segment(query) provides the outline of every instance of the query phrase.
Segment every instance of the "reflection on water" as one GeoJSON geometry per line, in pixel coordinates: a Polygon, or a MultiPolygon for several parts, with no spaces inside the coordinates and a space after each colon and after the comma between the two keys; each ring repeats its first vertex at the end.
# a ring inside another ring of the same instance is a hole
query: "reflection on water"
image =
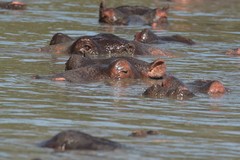
{"type": "MultiPolygon", "coordinates": [[[[212,98],[206,95],[200,95],[188,101],[178,101],[170,99],[158,99],[144,98],[140,95],[150,85],[142,81],[75,84],[64,82],[55,82],[44,80],[34,80],[30,78],[35,74],[44,75],[58,73],[64,71],[64,64],[68,57],[64,55],[53,55],[46,53],[40,53],[35,50],[47,44],[54,33],[61,32],[74,36],[93,35],[102,32],[110,32],[131,40],[136,32],[145,27],[139,26],[112,27],[99,25],[97,20],[98,16],[98,1],[69,1],[65,0],[57,1],[25,1],[29,5],[27,11],[14,11],[0,10],[0,17],[0,66],[0,99],[1,103],[0,124],[0,159],[29,159],[38,157],[42,159],[89,159],[199,159],[238,159],[240,155],[240,116],[239,107],[240,101],[238,97],[240,93],[239,77],[240,63],[239,57],[231,57],[224,54],[227,49],[239,47],[239,11],[240,5],[237,0],[224,1],[220,0],[211,2],[204,0],[182,1],[130,1],[123,0],[122,4],[155,6],[169,4],[171,8],[169,15],[170,26],[164,30],[155,31],[160,35],[180,34],[194,39],[198,44],[194,46],[187,46],[179,44],[171,45],[167,44],[160,46],[173,51],[177,54],[175,58],[165,58],[170,73],[175,75],[185,82],[189,82],[198,79],[216,79],[221,81],[232,91],[220,98],[212,98]],[[105,137],[125,144],[130,149],[111,152],[98,152],[74,151],[62,153],[56,153],[49,149],[38,148],[37,144],[62,130],[77,129],[96,136],[105,137]],[[127,137],[135,129],[150,129],[159,130],[161,134],[142,138],[127,137]]],[[[157,57],[137,57],[149,62],[157,57]]],[[[120,3],[110,1],[108,6],[116,6],[120,3]]]]}

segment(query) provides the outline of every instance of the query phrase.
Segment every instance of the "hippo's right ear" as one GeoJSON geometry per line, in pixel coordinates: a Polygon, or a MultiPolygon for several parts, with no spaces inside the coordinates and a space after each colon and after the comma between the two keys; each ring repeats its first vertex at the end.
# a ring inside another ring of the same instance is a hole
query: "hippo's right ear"
{"type": "Polygon", "coordinates": [[[153,78],[157,78],[155,79],[159,78],[162,78],[166,73],[166,66],[165,61],[161,59],[158,59],[154,61],[155,62],[150,63],[149,69],[147,75],[149,76],[147,77],[153,78]]]}
{"type": "Polygon", "coordinates": [[[103,16],[103,14],[105,7],[105,3],[104,5],[105,1],[103,0],[100,2],[99,11],[99,21],[100,23],[103,16]]]}
{"type": "Polygon", "coordinates": [[[170,6],[168,5],[166,6],[165,6],[160,10],[165,11],[167,12],[169,10],[170,6]]]}
{"type": "Polygon", "coordinates": [[[102,0],[100,3],[99,10],[101,10],[105,8],[105,0],[102,0]]]}

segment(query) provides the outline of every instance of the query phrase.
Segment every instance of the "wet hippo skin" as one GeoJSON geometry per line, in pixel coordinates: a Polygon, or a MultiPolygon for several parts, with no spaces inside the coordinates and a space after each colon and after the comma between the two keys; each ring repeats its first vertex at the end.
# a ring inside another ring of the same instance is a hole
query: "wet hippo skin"
{"type": "Polygon", "coordinates": [[[151,30],[147,29],[143,29],[142,31],[135,34],[135,38],[134,40],[139,42],[146,43],[152,43],[152,44],[154,43],[159,44],[169,42],[177,42],[184,43],[190,45],[196,44],[195,43],[195,42],[188,38],[186,38],[182,36],[178,35],[166,36],[159,36],[152,32],[151,30]]]}
{"type": "Polygon", "coordinates": [[[26,5],[27,6],[25,3],[16,1],[12,1],[10,2],[0,2],[0,8],[4,9],[17,10],[22,10],[26,9],[26,5]]]}
{"type": "Polygon", "coordinates": [[[92,56],[111,56],[134,55],[153,55],[168,56],[172,56],[169,52],[156,47],[152,47],[152,46],[135,41],[130,41],[119,37],[113,34],[106,33],[102,33],[92,36],[82,36],[78,38],[72,38],[67,35],[60,33],[56,33],[52,38],[49,46],[41,48],[41,51],[46,52],[60,53],[62,54],[66,53],[71,54],[80,54],[92,56]]]}
{"type": "Polygon", "coordinates": [[[208,94],[211,96],[220,96],[229,91],[229,89],[225,88],[223,84],[219,81],[215,80],[197,80],[193,82],[184,84],[182,81],[177,78],[173,76],[165,75],[165,76],[160,84],[155,84],[148,88],[143,94],[143,95],[147,97],[160,98],[167,97],[180,100],[185,100],[194,97],[196,93],[201,93],[208,94]]]}
{"type": "Polygon", "coordinates": [[[104,1],[103,0],[100,4],[99,11],[99,22],[102,23],[106,23],[112,25],[146,25],[157,26],[161,24],[166,24],[167,22],[167,14],[169,7],[158,8],[152,9],[147,7],[141,6],[121,6],[114,8],[107,8],[104,3],[104,1]]]}
{"type": "Polygon", "coordinates": [[[124,146],[119,143],[103,138],[95,137],[88,134],[84,133],[80,131],[72,130],[66,130],[68,131],[63,131],[59,133],[50,139],[44,142],[39,146],[43,147],[52,148],[59,151],[72,150],[114,150],[118,148],[122,148],[124,146]]]}
{"type": "Polygon", "coordinates": [[[166,75],[163,80],[162,83],[158,84],[155,84],[148,88],[143,94],[144,96],[149,97],[160,98],[167,97],[180,100],[183,100],[191,98],[195,96],[193,92],[191,92],[185,84],[177,78],[173,76],[170,76],[166,75]]]}
{"type": "Polygon", "coordinates": [[[66,63],[66,71],[55,75],[46,77],[41,77],[37,76],[33,78],[45,78],[54,80],[58,81],[81,82],[90,82],[106,80],[111,79],[120,79],[131,78],[135,79],[142,78],[158,79],[165,75],[166,69],[166,65],[164,61],[160,59],[158,59],[150,63],[143,61],[130,57],[113,57],[105,59],[93,59],[79,55],[75,55],[73,54],[66,63]]]}

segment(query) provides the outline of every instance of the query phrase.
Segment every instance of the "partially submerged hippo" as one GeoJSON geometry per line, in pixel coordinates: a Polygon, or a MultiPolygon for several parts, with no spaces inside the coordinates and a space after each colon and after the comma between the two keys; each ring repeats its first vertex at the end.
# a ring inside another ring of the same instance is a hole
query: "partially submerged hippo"
{"type": "Polygon", "coordinates": [[[57,53],[81,54],[82,54],[90,56],[100,56],[105,55],[111,56],[134,55],[154,55],[171,56],[171,54],[167,51],[148,45],[135,41],[130,41],[109,33],[102,33],[92,36],[84,36],[77,38],[72,38],[67,35],[60,33],[56,33],[52,38],[50,42],[50,46],[45,47],[40,49],[42,50],[41,51],[57,53]]]}
{"type": "Polygon", "coordinates": [[[149,97],[160,98],[167,97],[180,100],[185,100],[194,97],[196,93],[201,93],[208,94],[211,96],[218,96],[222,95],[228,91],[229,91],[220,81],[214,80],[197,80],[193,82],[185,84],[180,80],[177,78],[173,76],[165,75],[161,84],[155,84],[148,88],[143,94],[144,96],[149,97]]]}
{"type": "Polygon", "coordinates": [[[139,6],[121,6],[114,8],[107,8],[103,2],[100,3],[99,14],[99,22],[102,23],[106,23],[112,25],[129,25],[133,24],[144,25],[157,26],[161,24],[165,24],[168,22],[167,19],[167,14],[169,7],[169,6],[161,8],[157,8],[153,9],[147,7],[139,6]]]}
{"type": "MultiPolygon", "coordinates": [[[[116,79],[135,78],[133,79],[144,78],[159,79],[165,74],[166,70],[166,66],[164,60],[158,59],[150,63],[130,57],[113,57],[106,59],[92,59],[88,57],[85,57],[81,55],[73,54],[69,59],[66,64],[66,71],[52,76],[45,77],[45,78],[53,80],[59,81],[80,82],[86,82],[101,81],[111,79],[116,79]]],[[[44,78],[37,76],[34,78],[44,78]]]]}
{"type": "Polygon", "coordinates": [[[72,130],[66,130],[68,131],[63,131],[59,133],[50,139],[42,143],[41,146],[42,147],[52,148],[59,151],[72,150],[114,150],[118,148],[122,148],[124,146],[117,142],[116,142],[103,138],[95,137],[88,134],[84,133],[80,131],[72,130]]]}
{"type": "Polygon", "coordinates": [[[236,48],[234,49],[230,49],[226,51],[226,54],[229,55],[236,56],[240,56],[240,48],[236,48]]]}
{"type": "Polygon", "coordinates": [[[25,3],[17,1],[12,1],[10,2],[0,2],[0,8],[4,9],[17,10],[22,10],[26,9],[26,5],[27,6],[25,3]]]}
{"type": "Polygon", "coordinates": [[[179,35],[165,36],[159,36],[152,32],[151,30],[147,29],[143,29],[142,31],[135,34],[135,39],[133,40],[143,43],[147,43],[151,44],[155,43],[159,44],[169,42],[177,42],[184,43],[190,45],[192,45],[196,43],[192,40],[179,35]]]}

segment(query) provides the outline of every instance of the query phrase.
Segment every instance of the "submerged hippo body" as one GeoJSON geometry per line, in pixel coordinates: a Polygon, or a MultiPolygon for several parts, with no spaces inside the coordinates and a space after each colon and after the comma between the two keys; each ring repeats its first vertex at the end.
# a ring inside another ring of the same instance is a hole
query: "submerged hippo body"
{"type": "Polygon", "coordinates": [[[122,148],[123,146],[119,143],[103,138],[95,137],[85,133],[78,131],[72,130],[68,130],[59,133],[50,139],[45,142],[42,143],[41,146],[42,147],[52,148],[59,151],[72,150],[114,150],[118,148],[122,148]]]}
{"type": "Polygon", "coordinates": [[[149,63],[130,57],[113,57],[106,59],[91,59],[87,57],[84,57],[80,55],[73,55],[69,59],[66,64],[66,71],[62,73],[47,77],[53,80],[59,81],[80,82],[86,82],[99,81],[111,79],[119,79],[132,78],[136,79],[141,78],[151,78],[155,79],[160,78],[165,74],[166,70],[166,66],[164,60],[158,59],[151,63],[149,63]]]}
{"type": "Polygon", "coordinates": [[[147,7],[139,6],[121,6],[114,8],[107,8],[103,2],[100,3],[99,14],[99,22],[102,23],[106,23],[112,25],[132,25],[130,24],[136,25],[134,24],[141,25],[146,25],[157,26],[161,24],[167,24],[167,14],[169,7],[167,7],[152,9],[147,7]]]}
{"type": "Polygon", "coordinates": [[[218,96],[222,95],[228,91],[220,81],[214,80],[197,80],[193,82],[185,84],[182,81],[175,77],[166,75],[163,80],[161,84],[155,84],[148,88],[143,94],[143,95],[147,97],[151,97],[160,98],[167,97],[180,100],[185,100],[190,98],[195,97],[195,94],[200,93],[208,94],[211,96],[218,96]]]}
{"type": "Polygon", "coordinates": [[[17,10],[22,10],[26,9],[26,4],[22,2],[14,1],[10,1],[12,2],[0,2],[0,8],[4,9],[17,10]]]}
{"type": "Polygon", "coordinates": [[[158,55],[169,56],[170,54],[169,52],[162,50],[158,48],[155,48],[149,45],[143,44],[139,42],[135,41],[131,41],[124,39],[112,34],[106,33],[102,33],[92,36],[82,36],[78,38],[72,38],[64,34],[58,33],[53,36],[53,37],[50,42],[50,45],[41,49],[41,51],[48,52],[58,53],[79,54],[91,56],[101,56],[105,55],[110,56],[135,55],[158,55]]]}
{"type": "Polygon", "coordinates": [[[179,35],[165,36],[159,36],[152,32],[152,31],[148,29],[144,29],[140,32],[135,34],[135,39],[133,40],[143,43],[156,43],[161,44],[159,43],[173,42],[177,42],[184,43],[190,45],[196,44],[195,43],[195,42],[188,38],[183,37],[179,35]]]}

